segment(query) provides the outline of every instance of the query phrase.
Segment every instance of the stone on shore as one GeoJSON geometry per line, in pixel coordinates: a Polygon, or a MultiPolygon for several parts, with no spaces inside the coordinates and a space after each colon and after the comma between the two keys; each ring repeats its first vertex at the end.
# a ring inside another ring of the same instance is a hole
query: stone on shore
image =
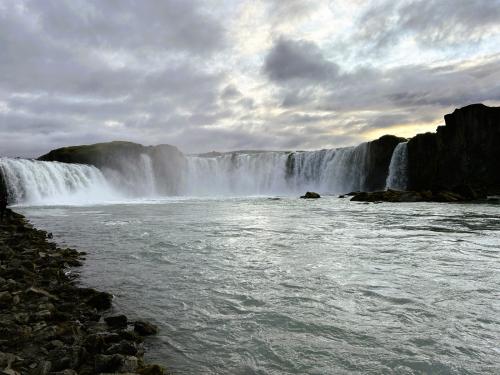
{"type": "Polygon", "coordinates": [[[112,316],[104,318],[104,320],[109,327],[114,328],[126,328],[128,323],[128,318],[124,315],[118,315],[116,316],[112,316]]]}
{"type": "Polygon", "coordinates": [[[67,272],[68,267],[81,265],[80,259],[83,254],[71,249],[62,249],[47,241],[47,233],[33,228],[23,217],[9,210],[8,218],[0,223],[0,374],[15,375],[72,375],[76,374],[85,375],[110,372],[115,373],[138,373],[143,370],[151,374],[164,373],[160,366],[145,366],[144,361],[143,338],[139,333],[145,336],[157,332],[157,327],[141,321],[135,330],[128,330],[128,318],[124,315],[108,316],[105,320],[106,324],[100,323],[100,312],[112,307],[112,294],[78,286],[76,278],[67,272]],[[158,372],[148,372],[158,368],[158,372]]]}
{"type": "Polygon", "coordinates": [[[136,321],[134,324],[134,331],[140,335],[144,336],[153,335],[158,333],[158,329],[155,325],[142,321],[136,321]]]}

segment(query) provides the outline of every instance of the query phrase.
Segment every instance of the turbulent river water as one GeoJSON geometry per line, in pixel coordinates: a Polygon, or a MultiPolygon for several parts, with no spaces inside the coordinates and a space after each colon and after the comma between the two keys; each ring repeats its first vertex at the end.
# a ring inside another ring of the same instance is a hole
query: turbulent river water
{"type": "Polygon", "coordinates": [[[82,283],[113,292],[116,310],[150,319],[161,327],[161,334],[149,342],[148,354],[151,360],[163,363],[175,374],[470,374],[500,373],[500,206],[491,204],[361,204],[333,197],[312,201],[289,198],[274,200],[264,197],[201,199],[188,198],[90,206],[71,206],[17,207],[38,227],[53,232],[58,243],[88,252],[87,261],[81,271],[82,283]]]}

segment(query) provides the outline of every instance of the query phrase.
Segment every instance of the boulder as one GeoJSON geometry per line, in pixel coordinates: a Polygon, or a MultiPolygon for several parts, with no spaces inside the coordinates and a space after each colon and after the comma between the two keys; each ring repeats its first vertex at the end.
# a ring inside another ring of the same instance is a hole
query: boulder
{"type": "Polygon", "coordinates": [[[362,192],[358,193],[351,198],[351,201],[368,202],[447,202],[451,203],[456,202],[464,202],[471,201],[471,199],[453,191],[428,191],[430,190],[422,191],[398,191],[389,189],[385,191],[369,192],[362,192]]]}
{"type": "Polygon", "coordinates": [[[306,199],[316,199],[320,198],[320,195],[318,193],[314,192],[306,192],[305,195],[304,195],[299,198],[306,199]]]}
{"type": "Polygon", "coordinates": [[[148,365],[142,368],[143,369],[138,370],[138,373],[142,375],[164,375],[165,373],[164,369],[161,367],[157,365],[148,365]]]}
{"type": "Polygon", "coordinates": [[[115,316],[105,317],[104,320],[109,327],[114,328],[126,328],[128,323],[127,317],[124,315],[119,315],[115,316]]]}
{"type": "Polygon", "coordinates": [[[113,298],[111,294],[104,292],[99,292],[95,291],[97,292],[89,298],[86,302],[89,306],[96,308],[99,311],[106,310],[112,307],[112,299],[113,298]]]}
{"type": "Polygon", "coordinates": [[[150,323],[143,321],[136,321],[134,324],[134,331],[140,335],[144,336],[153,335],[158,333],[158,328],[154,325],[150,323]]]}

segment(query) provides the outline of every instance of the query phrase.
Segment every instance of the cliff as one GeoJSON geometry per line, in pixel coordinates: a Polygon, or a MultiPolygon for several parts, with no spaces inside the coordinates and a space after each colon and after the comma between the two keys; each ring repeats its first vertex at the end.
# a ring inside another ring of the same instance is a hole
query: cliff
{"type": "Polygon", "coordinates": [[[114,171],[118,172],[115,177],[122,183],[129,186],[130,191],[134,191],[133,181],[136,181],[137,170],[142,171],[149,168],[156,179],[160,194],[176,194],[181,180],[181,172],[185,159],[184,155],[174,146],[164,144],[155,146],[145,146],[130,142],[114,141],[112,142],[87,145],[66,147],[53,150],[37,159],[44,161],[56,161],[68,163],[76,163],[93,165],[102,170],[114,171]]]}
{"type": "Polygon", "coordinates": [[[445,126],[439,126],[436,133],[430,133],[420,134],[412,138],[408,143],[408,150],[409,190],[448,190],[460,185],[466,185],[487,190],[488,194],[500,193],[500,107],[489,107],[482,104],[474,104],[456,110],[451,114],[445,116],[445,126]]]}
{"type": "Polygon", "coordinates": [[[390,135],[384,135],[378,139],[367,143],[367,148],[366,161],[367,165],[366,169],[365,190],[370,191],[374,191],[384,189],[386,185],[386,181],[388,176],[390,163],[394,150],[399,143],[407,141],[406,139],[390,135]]]}

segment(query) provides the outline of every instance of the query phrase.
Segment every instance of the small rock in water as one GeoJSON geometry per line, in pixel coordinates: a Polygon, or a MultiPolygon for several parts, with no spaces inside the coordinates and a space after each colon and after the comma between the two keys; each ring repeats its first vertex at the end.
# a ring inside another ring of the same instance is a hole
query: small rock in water
{"type": "Polygon", "coordinates": [[[153,335],[157,333],[158,333],[158,329],[155,325],[142,321],[136,321],[134,324],[134,330],[140,335],[144,336],[153,335]]]}
{"type": "Polygon", "coordinates": [[[307,193],[299,198],[306,199],[316,199],[320,198],[320,195],[318,193],[314,192],[305,192],[307,193]]]}

